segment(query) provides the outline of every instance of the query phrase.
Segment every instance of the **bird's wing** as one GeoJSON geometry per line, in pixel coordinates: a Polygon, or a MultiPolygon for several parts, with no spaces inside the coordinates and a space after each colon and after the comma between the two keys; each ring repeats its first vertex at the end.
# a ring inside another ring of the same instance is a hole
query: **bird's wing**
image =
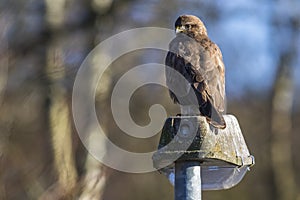
{"type": "Polygon", "coordinates": [[[191,78],[190,71],[187,66],[186,63],[185,59],[178,54],[178,48],[174,48],[179,45],[177,39],[176,41],[176,37],[170,44],[170,50],[167,55],[165,61],[166,68],[165,71],[166,79],[166,83],[170,91],[171,98],[177,103],[178,103],[176,96],[181,97],[185,96],[190,93],[191,87],[191,83],[192,79],[191,78]],[[176,93],[176,95],[173,94],[176,93]]]}
{"type": "MultiPolygon", "coordinates": [[[[193,64],[192,68],[195,74],[194,83],[195,86],[201,93],[204,89],[207,94],[207,97],[215,108],[220,112],[224,112],[225,108],[225,71],[221,52],[218,46],[212,42],[208,38],[197,42],[199,56],[193,64]],[[198,83],[200,83],[205,83],[202,85],[198,83]]],[[[192,47],[195,48],[197,47],[192,47]]]]}
{"type": "MultiPolygon", "coordinates": [[[[212,42],[207,37],[203,39],[195,39],[185,36],[177,36],[170,44],[169,48],[170,50],[167,55],[165,62],[170,68],[166,67],[166,75],[167,85],[170,89],[174,88],[179,92],[179,96],[183,96],[188,93],[190,89],[190,85],[193,85],[202,97],[198,99],[200,104],[205,103],[208,97],[211,104],[216,108],[218,112],[224,112],[225,108],[225,81],[224,66],[221,52],[217,45],[212,42]],[[183,83],[175,74],[173,68],[186,78],[189,84],[183,83]]],[[[174,101],[178,95],[174,96],[171,91],[171,96],[174,101]]]]}

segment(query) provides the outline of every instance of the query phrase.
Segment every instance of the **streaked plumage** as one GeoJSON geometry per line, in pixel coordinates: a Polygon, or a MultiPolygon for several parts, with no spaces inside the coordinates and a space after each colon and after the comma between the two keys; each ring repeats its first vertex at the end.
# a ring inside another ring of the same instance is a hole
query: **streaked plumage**
{"type": "MultiPolygon", "coordinates": [[[[198,113],[206,117],[209,123],[218,128],[225,128],[226,126],[222,113],[225,111],[225,71],[221,52],[218,46],[209,39],[205,26],[199,18],[191,15],[182,15],[175,21],[176,37],[169,43],[169,51],[166,58],[165,64],[171,68],[166,67],[166,77],[168,88],[177,88],[176,96],[170,89],[170,95],[175,103],[180,103],[181,105],[190,106],[196,105],[199,110],[198,113]],[[183,82],[178,80],[172,69],[174,69],[184,76],[188,82],[188,85],[183,82]],[[188,94],[194,91],[197,99],[196,103],[192,101],[188,94]]],[[[189,111],[185,114],[193,115],[197,112],[189,111]]]]}

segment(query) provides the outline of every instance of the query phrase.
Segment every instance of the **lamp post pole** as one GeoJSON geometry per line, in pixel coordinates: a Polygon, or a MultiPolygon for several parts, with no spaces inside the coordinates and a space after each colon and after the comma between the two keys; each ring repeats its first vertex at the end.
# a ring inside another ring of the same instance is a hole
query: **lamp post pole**
{"type": "Polygon", "coordinates": [[[223,115],[227,125],[226,129],[216,129],[211,127],[207,122],[206,118],[202,116],[183,116],[169,117],[166,121],[163,128],[158,147],[158,151],[153,154],[153,166],[169,178],[170,182],[175,185],[175,200],[201,200],[201,190],[219,190],[231,188],[239,183],[243,178],[249,168],[254,165],[254,158],[250,153],[247,147],[237,120],[233,115],[223,115]]]}
{"type": "Polygon", "coordinates": [[[201,171],[200,163],[199,161],[179,161],[175,163],[175,200],[201,200],[201,176],[200,169],[201,171]]]}

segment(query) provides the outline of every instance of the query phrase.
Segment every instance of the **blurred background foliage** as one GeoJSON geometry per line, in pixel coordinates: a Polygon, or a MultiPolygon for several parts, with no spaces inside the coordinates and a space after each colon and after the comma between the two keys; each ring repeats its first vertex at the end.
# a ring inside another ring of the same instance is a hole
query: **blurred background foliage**
{"type": "MultiPolygon", "coordinates": [[[[226,78],[228,113],[234,114],[238,118],[250,151],[256,157],[256,164],[239,185],[229,190],[204,192],[203,199],[251,199],[300,200],[300,158],[298,154],[300,143],[299,87],[300,61],[300,2],[296,0],[265,0],[261,1],[231,0],[208,1],[151,0],[0,0],[0,7],[0,165],[0,199],[114,199],[127,200],[173,199],[173,188],[164,176],[156,172],[141,174],[124,173],[105,167],[88,154],[80,141],[73,124],[71,109],[72,86],[78,69],[86,56],[97,44],[116,33],[138,27],[163,27],[173,29],[174,20],[181,14],[193,14],[198,16],[205,22],[211,39],[219,45],[222,51],[226,68],[226,78]]],[[[130,53],[119,58],[109,67],[99,85],[96,96],[96,109],[99,115],[104,114],[100,121],[105,128],[109,138],[123,148],[139,152],[146,152],[156,149],[159,135],[145,140],[132,138],[122,132],[113,121],[110,108],[110,95],[116,82],[129,69],[140,64],[152,62],[163,63],[166,52],[155,50],[144,50],[130,53]]],[[[138,89],[130,102],[131,114],[136,123],[142,125],[149,123],[148,111],[150,106],[155,103],[163,104],[170,116],[176,114],[179,110],[169,99],[166,88],[152,85],[138,89]]],[[[160,78],[164,75],[149,71],[149,78],[160,78]]],[[[87,133],[92,132],[94,128],[87,128],[87,133]]],[[[88,126],[88,115],[85,120],[88,126]]]]}

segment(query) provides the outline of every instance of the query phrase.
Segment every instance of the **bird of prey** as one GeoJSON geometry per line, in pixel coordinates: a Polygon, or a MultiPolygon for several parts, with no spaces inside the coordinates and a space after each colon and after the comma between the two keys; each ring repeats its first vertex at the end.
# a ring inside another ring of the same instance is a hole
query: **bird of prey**
{"type": "Polygon", "coordinates": [[[176,37],[169,43],[169,51],[165,59],[166,71],[166,83],[169,88],[170,96],[174,102],[183,106],[184,107],[189,107],[185,113],[180,113],[183,115],[200,115],[205,116],[208,122],[214,127],[222,129],[227,128],[222,114],[225,109],[225,70],[221,52],[218,46],[209,39],[206,28],[203,23],[198,17],[191,15],[181,15],[175,22],[176,37]],[[177,74],[184,77],[185,81],[182,81],[177,74]],[[191,92],[194,94],[196,101],[193,100],[191,92]]]}

